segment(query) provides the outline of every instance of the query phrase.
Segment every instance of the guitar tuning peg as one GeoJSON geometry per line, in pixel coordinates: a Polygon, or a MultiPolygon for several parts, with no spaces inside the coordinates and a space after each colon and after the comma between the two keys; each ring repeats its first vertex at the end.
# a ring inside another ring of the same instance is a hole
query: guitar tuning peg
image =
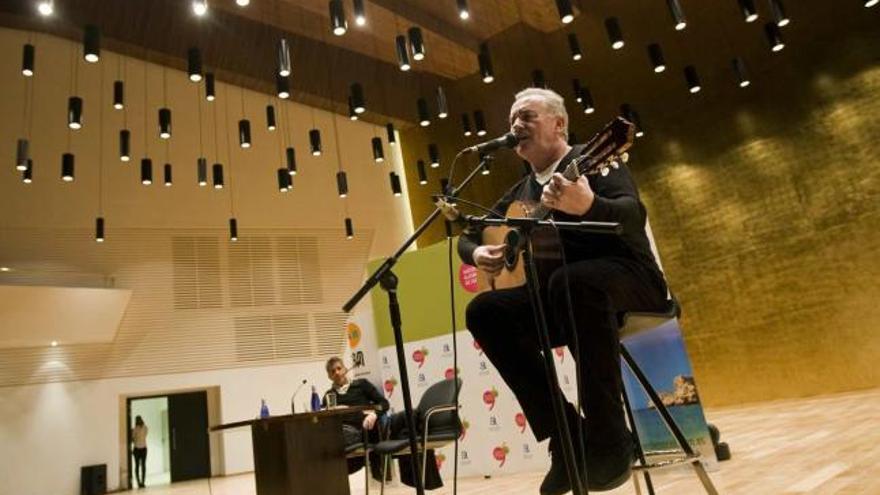
{"type": "Polygon", "coordinates": [[[600,168],[600,175],[604,177],[608,175],[610,171],[608,166],[604,166],[600,168]]]}
{"type": "Polygon", "coordinates": [[[615,169],[619,169],[621,164],[620,163],[618,160],[614,160],[609,164],[615,169]]]}
{"type": "Polygon", "coordinates": [[[628,163],[629,159],[629,155],[627,152],[623,152],[620,157],[623,163],[628,163]]]}

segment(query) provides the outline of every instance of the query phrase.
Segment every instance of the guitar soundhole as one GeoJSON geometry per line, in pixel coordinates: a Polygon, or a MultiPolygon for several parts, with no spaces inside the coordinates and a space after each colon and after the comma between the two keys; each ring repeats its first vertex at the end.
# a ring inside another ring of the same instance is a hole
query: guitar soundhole
{"type": "Polygon", "coordinates": [[[504,253],[504,257],[505,265],[508,270],[512,270],[516,265],[518,258],[518,250],[521,240],[520,233],[516,230],[510,230],[505,237],[505,243],[506,245],[504,253]]]}

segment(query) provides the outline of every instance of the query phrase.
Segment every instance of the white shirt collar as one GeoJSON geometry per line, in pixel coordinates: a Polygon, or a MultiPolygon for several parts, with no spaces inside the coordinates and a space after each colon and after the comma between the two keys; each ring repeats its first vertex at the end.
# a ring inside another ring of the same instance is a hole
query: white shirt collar
{"type": "Polygon", "coordinates": [[[535,172],[534,177],[537,182],[542,185],[546,184],[548,182],[558,166],[562,159],[569,154],[572,148],[568,145],[566,152],[550,166],[545,169],[539,173],[535,172]]]}

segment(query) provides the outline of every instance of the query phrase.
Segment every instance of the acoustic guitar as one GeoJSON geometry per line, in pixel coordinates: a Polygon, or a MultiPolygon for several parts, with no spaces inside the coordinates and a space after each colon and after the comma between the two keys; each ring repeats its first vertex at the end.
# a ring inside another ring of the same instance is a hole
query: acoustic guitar
{"type": "MultiPolygon", "coordinates": [[[[617,117],[606,125],[603,129],[588,141],[580,154],[571,160],[562,174],[567,180],[574,181],[581,175],[607,175],[611,169],[619,168],[619,161],[625,162],[628,158],[625,152],[632,146],[634,134],[634,124],[621,117],[617,117]]],[[[520,286],[526,283],[522,259],[522,252],[525,238],[518,229],[501,226],[484,228],[482,235],[482,244],[487,245],[504,244],[504,266],[499,274],[493,276],[481,270],[478,271],[478,286],[480,291],[500,289],[520,286]]],[[[539,228],[532,231],[531,242],[534,262],[540,278],[544,278],[561,265],[561,249],[556,232],[548,228],[539,228]]],[[[546,219],[552,216],[553,210],[535,201],[515,201],[507,208],[506,217],[514,218],[546,219]]]]}

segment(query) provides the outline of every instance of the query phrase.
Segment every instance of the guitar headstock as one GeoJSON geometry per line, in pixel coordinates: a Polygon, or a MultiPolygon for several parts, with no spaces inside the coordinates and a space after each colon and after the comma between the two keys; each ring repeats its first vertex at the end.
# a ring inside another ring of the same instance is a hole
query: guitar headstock
{"type": "Polygon", "coordinates": [[[618,168],[621,161],[625,163],[628,159],[627,150],[633,145],[635,125],[622,117],[618,116],[610,122],[598,133],[589,140],[581,154],[571,161],[564,172],[564,176],[570,180],[576,180],[579,175],[592,175],[596,174],[607,175],[612,168],[618,168]]]}

